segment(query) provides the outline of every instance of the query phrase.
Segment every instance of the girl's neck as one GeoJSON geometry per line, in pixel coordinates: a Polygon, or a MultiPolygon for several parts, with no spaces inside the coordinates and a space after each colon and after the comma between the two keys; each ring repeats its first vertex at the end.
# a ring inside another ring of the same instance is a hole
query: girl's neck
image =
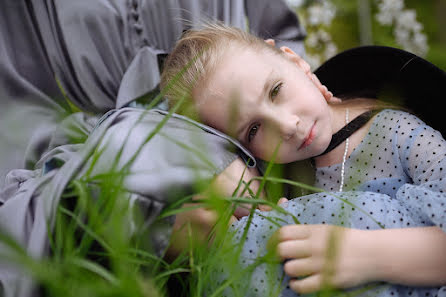
{"type": "MultiPolygon", "coordinates": [[[[346,110],[349,109],[349,122],[364,112],[373,109],[375,100],[373,99],[351,99],[344,102],[330,105],[332,113],[332,120],[333,134],[343,128],[346,124],[345,120],[346,118],[346,110]]],[[[323,155],[313,158],[317,167],[323,167],[341,163],[345,148],[345,141],[331,151],[323,155]]],[[[353,133],[349,138],[349,145],[347,153],[348,157],[358,144],[359,145],[369,129],[372,121],[370,120],[363,126],[353,133]]]]}

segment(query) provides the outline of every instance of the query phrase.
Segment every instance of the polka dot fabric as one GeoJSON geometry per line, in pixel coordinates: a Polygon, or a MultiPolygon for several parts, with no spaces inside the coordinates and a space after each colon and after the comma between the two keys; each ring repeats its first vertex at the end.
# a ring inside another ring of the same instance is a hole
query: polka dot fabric
{"type": "MultiPolygon", "coordinates": [[[[375,117],[369,132],[360,144],[355,149],[346,161],[345,192],[332,192],[339,189],[340,177],[340,164],[316,169],[316,186],[329,191],[293,199],[281,205],[289,214],[279,213],[275,211],[267,212],[256,211],[250,223],[247,216],[231,226],[235,233],[234,246],[238,245],[243,241],[240,259],[240,264],[245,268],[255,265],[266,253],[266,245],[269,238],[281,225],[295,224],[295,218],[302,224],[330,224],[361,229],[399,228],[419,226],[431,226],[436,225],[446,231],[446,195],[444,191],[446,187],[444,179],[446,168],[446,144],[440,133],[427,126],[416,117],[402,111],[384,110],[375,117]],[[242,234],[247,234],[245,239],[242,234]]],[[[299,296],[287,287],[289,279],[284,273],[282,264],[263,264],[254,266],[250,282],[246,281],[245,292],[240,296],[299,296]]],[[[426,288],[401,286],[386,284],[379,285],[355,296],[411,296],[415,297],[428,296],[446,297],[446,287],[426,288]]],[[[217,283],[223,282],[226,274],[220,270],[216,275],[217,283]]],[[[234,296],[232,289],[227,289],[222,296],[234,296]]],[[[352,291],[364,289],[360,287],[347,290],[352,291]]]]}
{"type": "MultiPolygon", "coordinates": [[[[255,265],[267,252],[266,247],[267,241],[274,232],[281,226],[294,224],[296,219],[302,224],[328,224],[360,229],[374,230],[384,228],[403,228],[407,226],[428,226],[433,225],[428,222],[418,213],[414,213],[401,201],[381,193],[351,191],[353,192],[319,193],[293,199],[281,205],[288,214],[279,213],[275,211],[269,212],[261,212],[256,210],[249,227],[241,253],[240,262],[245,269],[251,265],[255,265]]],[[[300,296],[286,286],[290,279],[283,273],[283,265],[272,265],[265,262],[255,268],[251,276],[250,285],[243,294],[243,296],[277,296],[272,294],[275,291],[280,291],[279,296],[300,296]]],[[[394,296],[446,296],[439,294],[443,288],[414,288],[384,284],[378,284],[378,286],[367,290],[358,296],[377,296],[381,297],[394,296]]],[[[248,217],[245,217],[232,225],[235,235],[235,245],[242,241],[243,235],[248,225],[248,217]]],[[[234,296],[229,288],[222,296],[234,296]]],[[[357,290],[364,290],[363,286],[348,290],[353,293],[357,290]]],[[[218,277],[221,284],[225,274],[220,272],[218,277]]]]}
{"type": "MultiPolygon", "coordinates": [[[[446,231],[446,142],[439,132],[426,125],[415,116],[402,111],[390,110],[385,110],[377,114],[368,133],[361,143],[357,146],[348,158],[346,162],[344,189],[376,192],[386,194],[402,202],[407,208],[423,217],[425,222],[433,223],[446,231]]],[[[319,168],[316,172],[316,186],[329,191],[339,189],[340,175],[340,164],[319,168]]]]}

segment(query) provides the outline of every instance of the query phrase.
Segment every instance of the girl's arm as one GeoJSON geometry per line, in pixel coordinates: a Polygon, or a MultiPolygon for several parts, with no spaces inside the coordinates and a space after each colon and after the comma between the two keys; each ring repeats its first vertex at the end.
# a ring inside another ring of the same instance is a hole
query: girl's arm
{"type": "Polygon", "coordinates": [[[289,259],[284,266],[284,270],[292,278],[304,277],[290,281],[290,288],[299,293],[308,293],[320,290],[323,283],[340,288],[347,288],[375,281],[384,281],[392,283],[415,286],[437,286],[446,284],[446,233],[436,227],[424,227],[401,229],[363,230],[345,228],[328,225],[291,225],[280,228],[275,237],[278,241],[277,252],[282,259],[289,259]]]}
{"type": "MultiPolygon", "coordinates": [[[[211,231],[218,219],[218,213],[213,209],[202,207],[178,213],[176,217],[170,242],[172,243],[169,247],[167,251],[169,258],[174,258],[188,246],[192,237],[198,244],[205,244],[211,231]]],[[[222,196],[230,197],[238,185],[241,178],[247,183],[254,177],[258,176],[257,168],[248,168],[242,159],[239,158],[234,161],[222,172],[214,179],[211,186],[219,191],[222,196]]],[[[244,215],[250,214],[248,209],[251,206],[247,204],[246,208],[238,207],[230,220],[230,224],[244,215]]],[[[253,181],[250,185],[251,191],[256,192],[259,185],[259,181],[253,181]]],[[[197,205],[193,203],[186,203],[182,207],[193,207],[197,205]]],[[[249,192],[247,190],[243,195],[248,196],[249,192]]],[[[204,195],[203,193],[200,197],[204,195]]]]}
{"type": "Polygon", "coordinates": [[[415,286],[437,286],[446,284],[446,233],[437,227],[417,227],[419,228],[393,229],[369,231],[370,235],[365,239],[372,248],[369,250],[371,256],[375,261],[376,279],[394,283],[415,286]]]}

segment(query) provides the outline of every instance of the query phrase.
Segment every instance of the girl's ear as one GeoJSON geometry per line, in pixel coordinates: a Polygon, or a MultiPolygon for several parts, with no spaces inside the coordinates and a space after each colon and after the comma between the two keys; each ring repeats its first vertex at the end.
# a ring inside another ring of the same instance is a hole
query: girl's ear
{"type": "Polygon", "coordinates": [[[311,72],[311,68],[309,64],[302,58],[291,49],[285,46],[280,47],[280,49],[284,52],[286,56],[300,68],[304,71],[304,72],[320,91],[328,103],[340,102],[341,100],[333,96],[332,92],[328,91],[327,87],[320,82],[316,75],[311,72]]]}

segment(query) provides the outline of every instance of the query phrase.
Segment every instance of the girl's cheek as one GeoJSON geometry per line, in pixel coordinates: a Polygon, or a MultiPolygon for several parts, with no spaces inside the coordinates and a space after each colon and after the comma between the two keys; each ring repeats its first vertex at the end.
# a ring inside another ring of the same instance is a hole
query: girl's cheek
{"type": "Polygon", "coordinates": [[[258,150],[257,150],[259,155],[261,155],[260,159],[261,158],[267,161],[271,161],[274,156],[274,152],[275,152],[277,148],[279,153],[280,152],[280,148],[278,148],[279,143],[277,138],[273,137],[266,137],[261,140],[257,146],[258,150]]]}
{"type": "Polygon", "coordinates": [[[265,143],[263,138],[261,137],[256,137],[254,141],[251,142],[248,148],[252,153],[255,157],[260,158],[266,160],[266,156],[268,155],[267,151],[268,153],[267,143],[265,143]]]}

